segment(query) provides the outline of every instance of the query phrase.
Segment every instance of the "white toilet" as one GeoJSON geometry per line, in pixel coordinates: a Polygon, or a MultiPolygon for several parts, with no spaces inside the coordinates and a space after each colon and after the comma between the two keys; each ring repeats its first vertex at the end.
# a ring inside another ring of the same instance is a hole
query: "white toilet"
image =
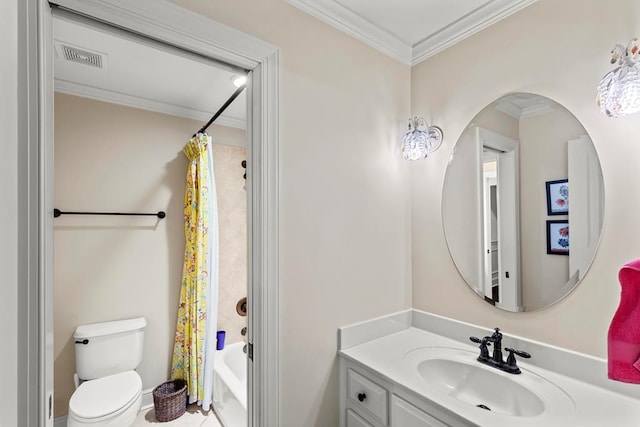
{"type": "Polygon", "coordinates": [[[76,372],[74,378],[77,388],[70,399],[67,420],[67,427],[89,426],[94,427],[128,427],[132,424],[141,408],[142,396],[142,381],[135,369],[142,359],[144,330],[147,322],[144,318],[131,319],[78,326],[74,334],[76,361],[76,372]]]}

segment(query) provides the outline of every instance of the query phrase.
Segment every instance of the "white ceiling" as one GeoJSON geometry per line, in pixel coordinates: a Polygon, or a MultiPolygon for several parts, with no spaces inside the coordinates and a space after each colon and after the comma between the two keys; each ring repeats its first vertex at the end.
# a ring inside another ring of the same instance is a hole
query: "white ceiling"
{"type": "Polygon", "coordinates": [[[537,0],[351,0],[285,0],[289,3],[383,52],[408,64],[414,65],[471,35],[531,4],[537,0]]]}
{"type": "MultiPolygon", "coordinates": [[[[54,66],[55,86],[56,91],[99,100],[193,119],[206,123],[236,89],[230,78],[239,71],[226,66],[131,35],[101,26],[77,21],[64,17],[55,17],[53,21],[55,52],[54,66]],[[101,55],[102,68],[66,60],[62,52],[62,45],[101,55]]],[[[246,96],[244,91],[214,123],[244,129],[246,125],[246,96]]]]}
{"type": "MultiPolygon", "coordinates": [[[[53,28],[56,55],[54,61],[55,87],[56,91],[193,119],[206,123],[235,90],[230,77],[239,72],[228,66],[97,24],[69,18],[63,15],[54,17],[53,28]],[[102,69],[66,60],[62,52],[63,45],[100,55],[102,62],[102,69]]],[[[285,0],[389,55],[409,64],[415,64],[528,5],[536,0],[395,0],[391,3],[387,0],[285,0]]],[[[215,123],[240,128],[246,128],[246,96],[243,92],[215,123]]]]}

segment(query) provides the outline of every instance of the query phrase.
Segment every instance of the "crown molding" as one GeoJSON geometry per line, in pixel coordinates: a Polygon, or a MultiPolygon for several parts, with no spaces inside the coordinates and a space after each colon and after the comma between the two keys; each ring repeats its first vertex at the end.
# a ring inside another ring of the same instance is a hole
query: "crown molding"
{"type": "Polygon", "coordinates": [[[330,25],[337,29],[346,33],[379,51],[405,64],[410,65],[412,61],[412,49],[410,45],[385,31],[378,26],[366,20],[359,15],[332,0],[284,0],[288,3],[330,25]]]}
{"type": "Polygon", "coordinates": [[[485,28],[533,3],[538,0],[496,0],[488,1],[482,6],[429,36],[412,46],[405,41],[400,39],[365,19],[353,11],[341,5],[334,0],[285,0],[286,2],[380,51],[406,64],[413,66],[485,28]]]}
{"type": "Polygon", "coordinates": [[[500,100],[496,102],[494,109],[502,112],[516,119],[520,119],[523,110],[521,108],[510,102],[500,100]]]}
{"type": "Polygon", "coordinates": [[[552,102],[548,102],[550,103],[541,104],[528,107],[522,110],[521,118],[527,118],[544,114],[552,112],[555,110],[552,102]]]}
{"type": "MultiPolygon", "coordinates": [[[[63,80],[54,79],[54,90],[58,92],[115,104],[150,111],[206,122],[210,119],[214,112],[208,112],[189,108],[167,103],[155,101],[127,94],[107,90],[63,80]]],[[[216,119],[216,124],[240,129],[246,129],[246,120],[231,117],[223,114],[216,119]]]]}
{"type": "Polygon", "coordinates": [[[413,48],[411,65],[413,66],[493,24],[507,17],[533,3],[538,0],[497,0],[489,2],[477,9],[416,44],[413,48]]]}
{"type": "Polygon", "coordinates": [[[555,110],[555,102],[550,100],[533,105],[522,108],[508,100],[498,100],[496,103],[494,108],[516,119],[527,118],[551,112],[555,110]]]}

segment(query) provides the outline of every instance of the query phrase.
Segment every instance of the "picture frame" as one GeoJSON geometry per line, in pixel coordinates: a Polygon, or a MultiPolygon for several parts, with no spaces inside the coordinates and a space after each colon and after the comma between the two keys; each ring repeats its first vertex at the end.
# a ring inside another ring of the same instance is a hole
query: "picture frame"
{"type": "Polygon", "coordinates": [[[569,188],[568,179],[563,179],[559,180],[551,181],[546,182],[546,189],[547,211],[548,215],[567,215],[569,212],[569,188]]]}
{"type": "Polygon", "coordinates": [[[547,220],[546,223],[547,250],[547,254],[554,255],[569,255],[570,246],[569,245],[569,220],[547,220]]]}

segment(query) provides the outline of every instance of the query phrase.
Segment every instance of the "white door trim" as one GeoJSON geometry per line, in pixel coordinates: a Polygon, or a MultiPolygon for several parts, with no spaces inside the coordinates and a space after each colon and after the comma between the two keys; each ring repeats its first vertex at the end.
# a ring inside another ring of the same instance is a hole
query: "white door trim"
{"type": "Polygon", "coordinates": [[[54,225],[53,221],[54,195],[54,147],[52,143],[54,136],[54,67],[53,34],[51,10],[46,0],[38,0],[39,14],[38,22],[39,28],[39,110],[42,118],[39,123],[39,187],[39,291],[41,303],[39,308],[40,314],[39,327],[41,331],[39,337],[41,348],[38,355],[41,372],[38,379],[40,403],[45,409],[39,413],[39,426],[53,427],[54,365],[54,338],[53,247],[54,225]]]}
{"type": "MultiPolygon", "coordinates": [[[[253,363],[249,363],[252,373],[249,388],[251,395],[249,413],[251,427],[280,426],[279,323],[279,207],[278,195],[279,85],[279,50],[275,46],[169,2],[147,0],[50,0],[57,6],[199,54],[251,71],[248,87],[248,135],[252,136],[248,148],[247,183],[248,199],[249,269],[249,340],[253,345],[253,363]]],[[[50,298],[52,284],[50,279],[41,294],[41,298],[50,298]]],[[[40,172],[46,175],[51,165],[40,164],[40,172]]],[[[40,35],[48,23],[40,21],[38,27],[40,35]]],[[[45,250],[46,259],[52,259],[52,250],[45,250]]],[[[50,137],[41,150],[53,145],[50,137]]],[[[46,63],[42,52],[38,61],[46,63]]],[[[47,88],[40,85],[39,89],[46,94],[47,88]]],[[[46,112],[40,99],[39,109],[46,112]]]]}
{"type": "Polygon", "coordinates": [[[521,311],[521,285],[519,205],[519,142],[484,128],[479,128],[479,143],[484,147],[490,148],[498,152],[497,158],[498,162],[497,168],[498,186],[498,216],[499,220],[498,233],[499,257],[499,301],[495,306],[511,311],[521,311]],[[505,240],[504,236],[514,236],[505,240]],[[509,278],[506,277],[506,272],[509,272],[509,278]]]}
{"type": "Polygon", "coordinates": [[[17,203],[15,207],[18,242],[16,247],[17,269],[17,350],[17,378],[15,418],[21,427],[50,426],[49,407],[50,386],[53,380],[52,363],[53,359],[52,336],[48,334],[46,320],[51,314],[46,305],[47,291],[52,289],[46,279],[49,255],[53,252],[46,250],[49,244],[48,235],[45,230],[47,221],[45,192],[42,188],[46,181],[48,171],[44,166],[47,153],[43,148],[52,126],[47,116],[49,99],[45,93],[48,86],[46,78],[50,70],[50,56],[45,55],[43,47],[50,24],[47,19],[44,0],[17,2],[17,96],[17,203]]]}

